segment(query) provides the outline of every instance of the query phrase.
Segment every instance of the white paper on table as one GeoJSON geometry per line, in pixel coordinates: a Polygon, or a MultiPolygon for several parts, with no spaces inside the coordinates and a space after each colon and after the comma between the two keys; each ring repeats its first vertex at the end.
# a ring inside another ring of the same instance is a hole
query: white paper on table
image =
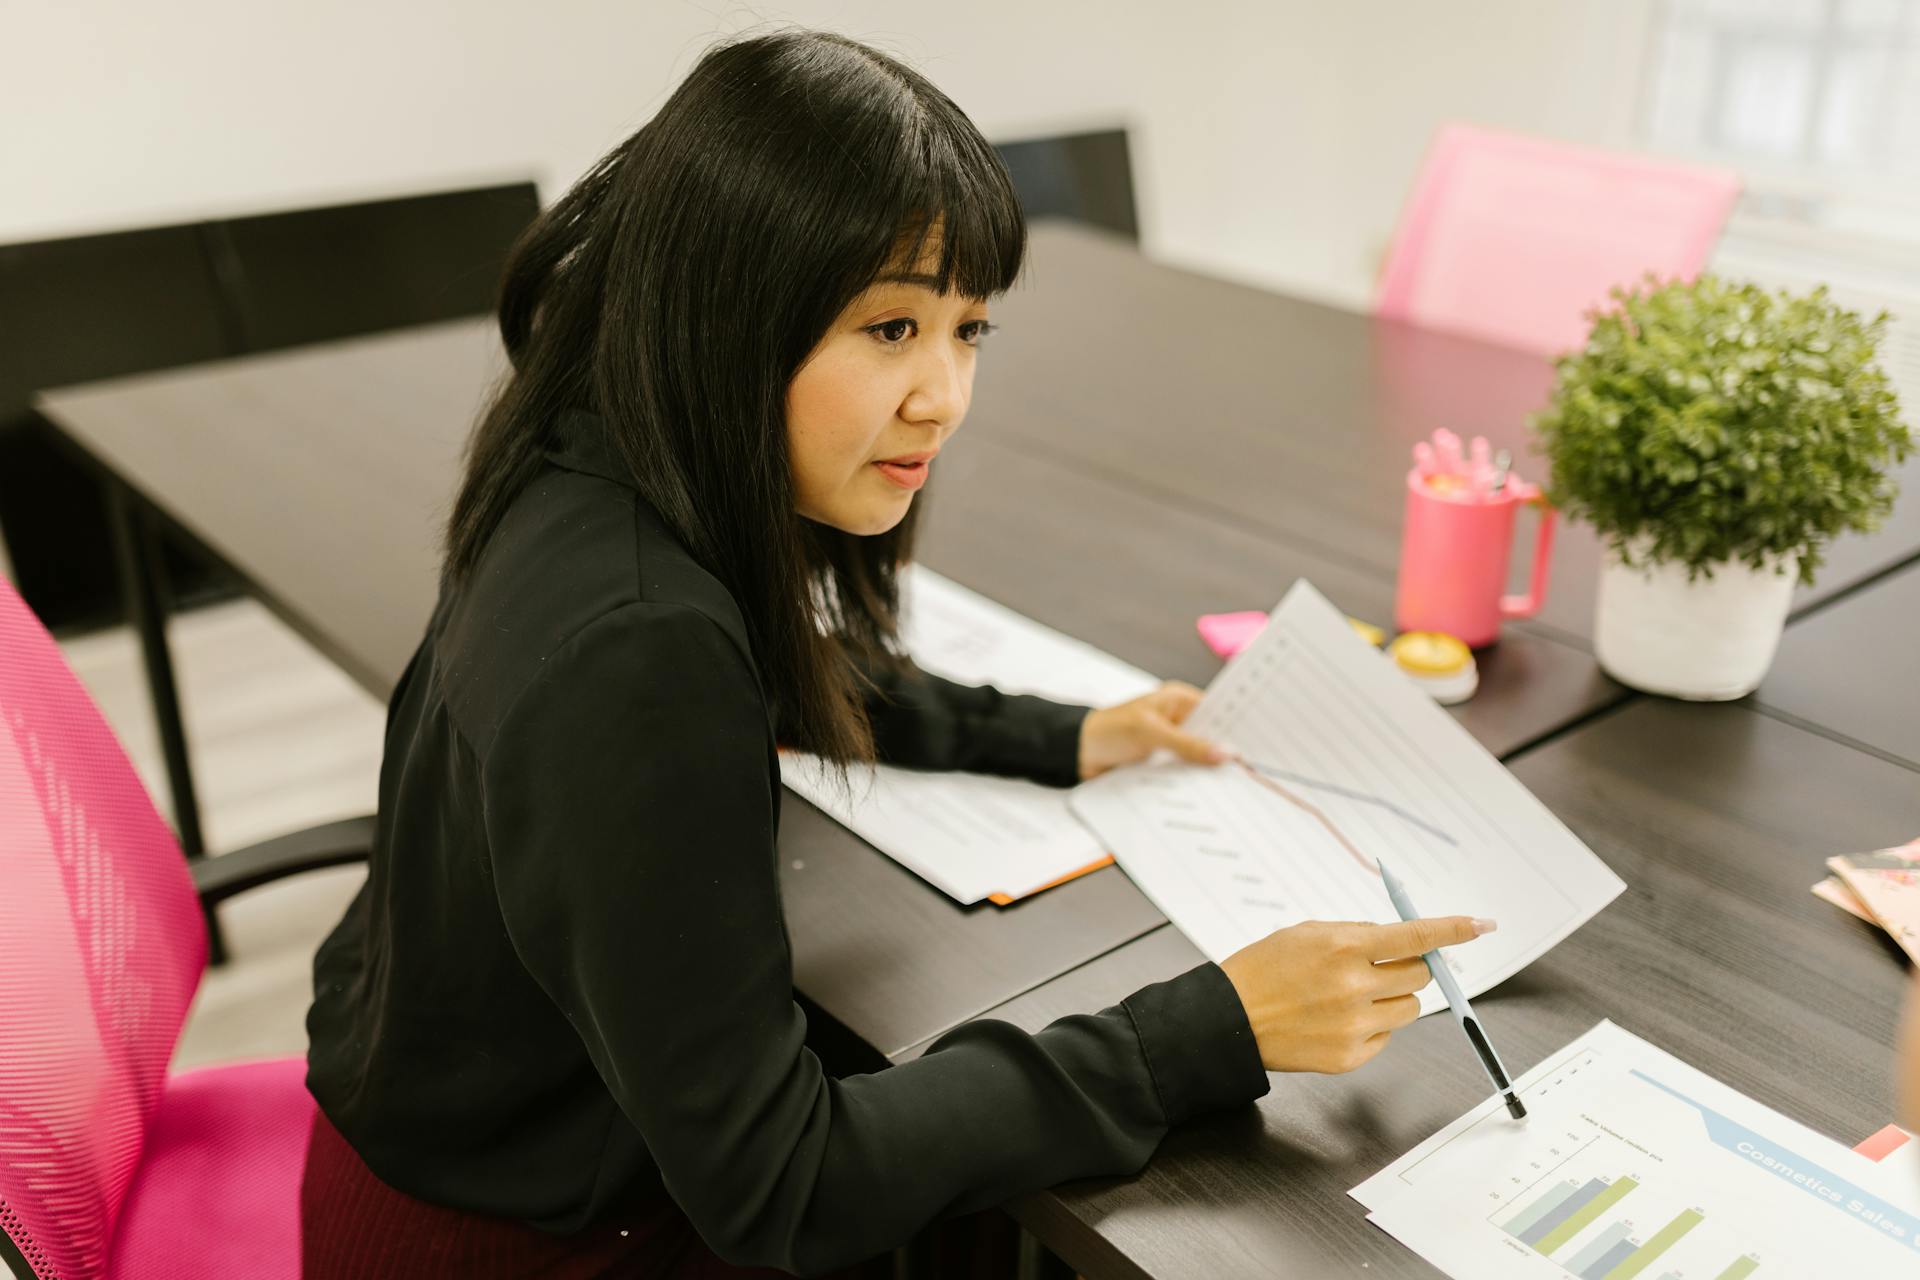
{"type": "MultiPolygon", "coordinates": [[[[1066,791],[1023,780],[974,774],[918,771],[885,766],[851,772],[852,803],[829,781],[816,757],[782,752],[782,782],[882,851],[964,904],[997,895],[1015,899],[1106,858],[1106,848],[1069,811],[1066,791]]],[[[903,646],[921,669],[967,685],[990,684],[1008,693],[1032,693],[1069,703],[1104,707],[1156,689],[1158,679],[1089,645],[1037,623],[919,566],[910,566],[901,583],[903,646]]]]}
{"type": "Polygon", "coordinates": [[[1564,1280],[1569,1276],[1618,1274],[1660,1278],[1889,1277],[1915,1275],[1920,1253],[1920,1184],[1910,1168],[1877,1163],[1760,1104],[1630,1033],[1604,1021],[1518,1080],[1530,1116],[1517,1124],[1492,1097],[1351,1191],[1375,1223],[1450,1276],[1480,1280],[1564,1280]]]}
{"type": "MultiPolygon", "coordinates": [[[[1490,988],[1551,948],[1620,893],[1624,884],[1461,726],[1364,640],[1320,593],[1302,579],[1293,586],[1256,639],[1217,675],[1185,727],[1237,751],[1245,762],[1215,767],[1164,759],[1115,771],[1074,789],[1071,807],[1101,837],[1130,877],[1202,952],[1217,961],[1273,930],[1309,919],[1397,921],[1372,860],[1384,857],[1423,914],[1493,917],[1499,930],[1448,952],[1449,963],[1469,996],[1490,988]]],[[[1423,1013],[1446,1007],[1436,984],[1420,993],[1423,1013]]]]}

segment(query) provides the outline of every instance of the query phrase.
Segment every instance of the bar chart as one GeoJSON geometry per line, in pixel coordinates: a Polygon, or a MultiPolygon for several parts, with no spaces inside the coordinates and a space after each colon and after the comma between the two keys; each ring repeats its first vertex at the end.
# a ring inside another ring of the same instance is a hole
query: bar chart
{"type": "Polygon", "coordinates": [[[1609,1023],[1602,1023],[1566,1050],[1522,1076],[1519,1087],[1531,1113],[1527,1124],[1513,1124],[1495,1101],[1478,1107],[1353,1192],[1372,1210],[1372,1220],[1453,1275],[1489,1280],[1770,1280],[1774,1277],[1911,1275],[1920,1256],[1920,1190],[1853,1152],[1754,1102],[1609,1023]]]}
{"type": "MultiPolygon", "coordinates": [[[[1678,1212],[1643,1240],[1636,1232],[1633,1218],[1616,1217],[1577,1249],[1572,1247],[1573,1238],[1615,1209],[1639,1184],[1634,1178],[1622,1176],[1610,1181],[1596,1177],[1581,1183],[1563,1179],[1529,1202],[1501,1226],[1509,1235],[1543,1255],[1554,1256],[1568,1272],[1585,1280],[1625,1280],[1645,1273],[1706,1218],[1703,1212],[1692,1207],[1678,1212]]],[[[1729,1262],[1715,1280],[1733,1280],[1753,1274],[1760,1262],[1755,1255],[1744,1255],[1729,1262]]],[[[1660,1280],[1680,1273],[1666,1272],[1660,1280]]]]}

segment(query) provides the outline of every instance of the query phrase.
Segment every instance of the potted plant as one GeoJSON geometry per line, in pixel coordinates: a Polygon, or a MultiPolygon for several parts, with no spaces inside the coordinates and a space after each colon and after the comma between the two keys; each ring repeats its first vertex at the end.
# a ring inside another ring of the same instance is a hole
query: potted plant
{"type": "Polygon", "coordinates": [[[1613,290],[1616,306],[1595,314],[1586,347],[1559,358],[1552,398],[1533,423],[1551,467],[1548,498],[1567,515],[1591,522],[1609,549],[1600,580],[1595,642],[1598,661],[1615,679],[1650,692],[1704,701],[1737,698],[1757,687],[1775,653],[1796,582],[1811,583],[1825,544],[1842,530],[1872,530],[1890,511],[1897,485],[1889,473],[1913,448],[1892,385],[1874,358],[1888,318],[1866,319],[1830,301],[1824,287],[1802,297],[1704,276],[1698,280],[1613,290]]]}

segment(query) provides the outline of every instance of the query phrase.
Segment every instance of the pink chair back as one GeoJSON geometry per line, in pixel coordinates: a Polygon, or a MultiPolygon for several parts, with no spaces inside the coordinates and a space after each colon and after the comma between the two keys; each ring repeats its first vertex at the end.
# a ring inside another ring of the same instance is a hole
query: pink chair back
{"type": "Polygon", "coordinates": [[[1588,310],[1605,305],[1610,287],[1637,284],[1649,271],[1661,279],[1691,280],[1704,267],[1741,187],[1737,175],[1455,124],[1438,131],[1403,217],[1380,284],[1376,314],[1469,335],[1550,356],[1585,345],[1588,310]]]}
{"type": "Polygon", "coordinates": [[[206,930],[184,858],[105,722],[51,639],[5,578],[0,576],[0,1226],[36,1273],[68,1280],[99,1277],[185,1014],[206,961],[206,930]]]}

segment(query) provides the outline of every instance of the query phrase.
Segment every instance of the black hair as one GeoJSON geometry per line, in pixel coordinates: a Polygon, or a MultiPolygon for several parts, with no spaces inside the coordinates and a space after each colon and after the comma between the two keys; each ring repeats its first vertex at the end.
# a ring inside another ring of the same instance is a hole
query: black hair
{"type": "Polygon", "coordinates": [[[447,531],[445,573],[456,582],[473,568],[506,509],[535,473],[558,416],[572,407],[597,412],[643,495],[739,603],[784,743],[843,764],[873,758],[872,733],[859,696],[855,651],[883,655],[897,647],[897,570],[910,558],[918,500],[894,530],[864,538],[806,520],[795,511],[784,416],[788,384],[840,313],[894,262],[920,263],[937,248],[939,292],[984,299],[1006,291],[1017,277],[1025,250],[1025,222],[1005,166],[965,114],[925,78],[888,56],[839,35],[793,29],[727,43],[707,52],[652,119],[595,164],[515,245],[503,279],[498,319],[512,367],[476,426],[447,531]]]}

